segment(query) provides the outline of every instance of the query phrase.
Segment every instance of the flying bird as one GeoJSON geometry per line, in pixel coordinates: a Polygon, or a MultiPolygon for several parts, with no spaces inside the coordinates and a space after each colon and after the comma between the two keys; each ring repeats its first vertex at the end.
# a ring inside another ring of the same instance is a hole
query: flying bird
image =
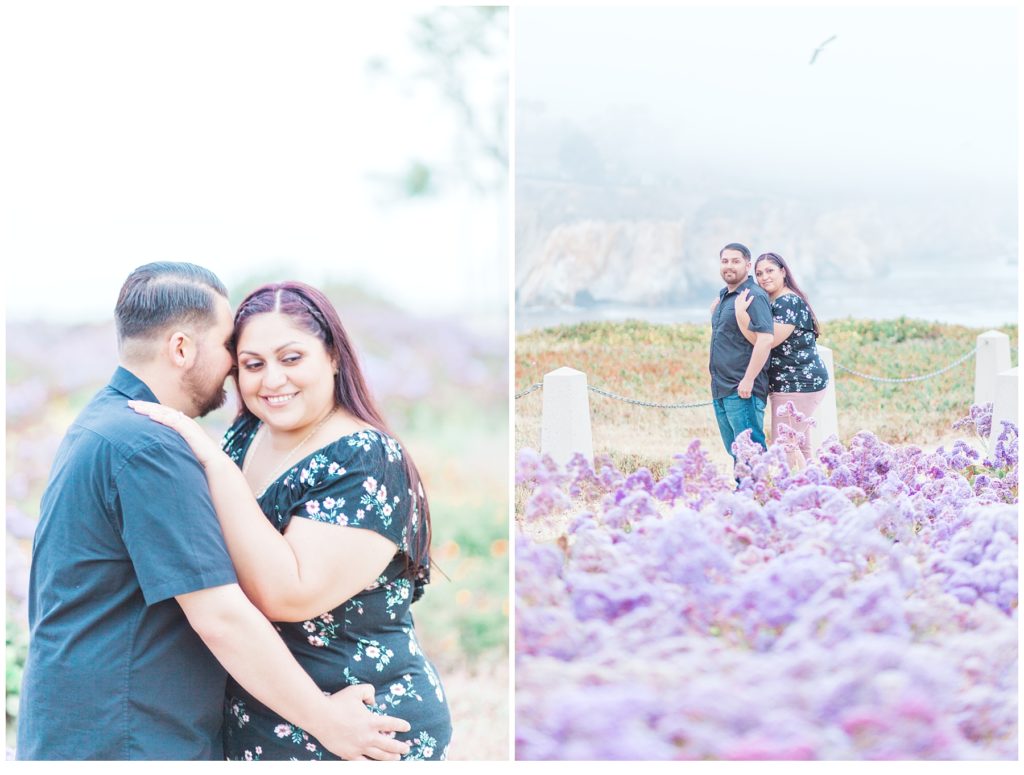
{"type": "Polygon", "coordinates": [[[816,59],[825,46],[833,40],[836,39],[837,35],[832,35],[832,36],[820,44],[814,51],[810,60],[809,64],[813,65],[816,59]]]}

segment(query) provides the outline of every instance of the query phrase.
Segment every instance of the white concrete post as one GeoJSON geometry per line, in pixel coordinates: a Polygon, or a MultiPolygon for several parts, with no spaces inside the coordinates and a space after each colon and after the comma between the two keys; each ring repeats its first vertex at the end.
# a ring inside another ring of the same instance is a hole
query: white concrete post
{"type": "Polygon", "coordinates": [[[992,452],[1003,429],[1000,420],[1008,420],[1019,426],[1018,415],[1018,367],[1000,372],[996,377],[991,433],[988,442],[988,452],[992,452]]]}
{"type": "Polygon", "coordinates": [[[816,424],[810,429],[810,446],[812,453],[816,452],[824,440],[831,435],[838,435],[838,423],[836,397],[836,383],[833,354],[831,349],[818,343],[817,350],[826,368],[829,380],[822,400],[813,416],[816,424]]]}
{"type": "Polygon", "coordinates": [[[988,330],[977,337],[977,345],[974,399],[974,404],[982,404],[994,402],[996,395],[996,385],[997,375],[1011,368],[1009,338],[1007,334],[993,330],[988,330]]]}
{"type": "Polygon", "coordinates": [[[593,464],[593,448],[586,374],[572,368],[562,367],[546,374],[543,383],[543,401],[541,435],[541,452],[550,455],[555,462],[564,466],[576,452],[581,453],[593,464]]]}

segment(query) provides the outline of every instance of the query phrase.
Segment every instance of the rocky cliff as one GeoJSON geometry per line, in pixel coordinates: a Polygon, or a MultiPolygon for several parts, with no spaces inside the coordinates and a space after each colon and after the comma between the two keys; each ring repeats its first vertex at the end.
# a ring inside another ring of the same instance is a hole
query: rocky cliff
{"type": "Polygon", "coordinates": [[[704,197],[678,194],[671,189],[636,186],[585,186],[554,181],[521,181],[517,187],[516,236],[516,299],[520,307],[541,308],[607,303],[635,305],[668,305],[708,296],[721,285],[716,267],[719,248],[734,240],[749,245],[754,255],[773,250],[787,258],[802,284],[824,274],[858,280],[885,274],[891,257],[905,252],[904,238],[887,226],[877,206],[859,203],[797,201],[791,198],[768,199],[737,194],[704,197]]]}

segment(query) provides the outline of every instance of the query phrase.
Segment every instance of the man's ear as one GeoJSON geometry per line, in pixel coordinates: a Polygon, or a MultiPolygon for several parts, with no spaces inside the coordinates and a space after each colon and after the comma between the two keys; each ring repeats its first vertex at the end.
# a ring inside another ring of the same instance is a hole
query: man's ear
{"type": "Polygon", "coordinates": [[[197,353],[196,341],[189,335],[181,330],[174,330],[166,341],[166,352],[172,364],[179,368],[191,368],[195,361],[197,353]]]}

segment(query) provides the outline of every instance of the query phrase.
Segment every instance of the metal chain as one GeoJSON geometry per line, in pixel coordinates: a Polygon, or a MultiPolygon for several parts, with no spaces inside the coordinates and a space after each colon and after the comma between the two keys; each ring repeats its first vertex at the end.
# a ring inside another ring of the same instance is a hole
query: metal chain
{"type": "Polygon", "coordinates": [[[516,400],[529,394],[543,387],[542,383],[535,383],[535,384],[514,396],[516,400]]]}
{"type": "MultiPolygon", "coordinates": [[[[692,408],[711,405],[712,402],[692,403],[663,404],[627,398],[596,387],[588,385],[587,389],[599,394],[631,404],[649,407],[670,409],[675,408],[692,408]]],[[[519,393],[515,394],[515,398],[518,399],[535,391],[543,387],[543,383],[537,383],[519,393]]]]}
{"type": "MultiPolygon", "coordinates": [[[[948,372],[974,355],[978,351],[976,347],[963,356],[943,369],[924,375],[902,378],[887,378],[868,375],[837,363],[834,368],[840,369],[856,376],[873,381],[888,383],[907,383],[925,380],[948,372]]],[[[693,403],[679,403],[667,404],[637,400],[621,396],[594,386],[588,385],[588,390],[604,396],[635,405],[648,407],[668,409],[687,408],[694,408],[712,405],[712,401],[693,403]]],[[[543,387],[543,383],[536,383],[520,393],[514,394],[517,400],[543,387]]]]}
{"type": "Polygon", "coordinates": [[[937,371],[924,375],[902,378],[888,378],[871,376],[857,371],[837,363],[835,368],[872,381],[888,383],[907,383],[925,380],[940,375],[949,371],[964,362],[976,353],[978,347],[976,347],[948,366],[937,371]]]}
{"type": "Polygon", "coordinates": [[[710,401],[695,403],[682,403],[666,404],[650,402],[627,398],[593,386],[587,385],[589,390],[598,394],[631,404],[641,406],[667,409],[686,408],[695,408],[705,406],[709,406],[714,402],[710,401]]]}

